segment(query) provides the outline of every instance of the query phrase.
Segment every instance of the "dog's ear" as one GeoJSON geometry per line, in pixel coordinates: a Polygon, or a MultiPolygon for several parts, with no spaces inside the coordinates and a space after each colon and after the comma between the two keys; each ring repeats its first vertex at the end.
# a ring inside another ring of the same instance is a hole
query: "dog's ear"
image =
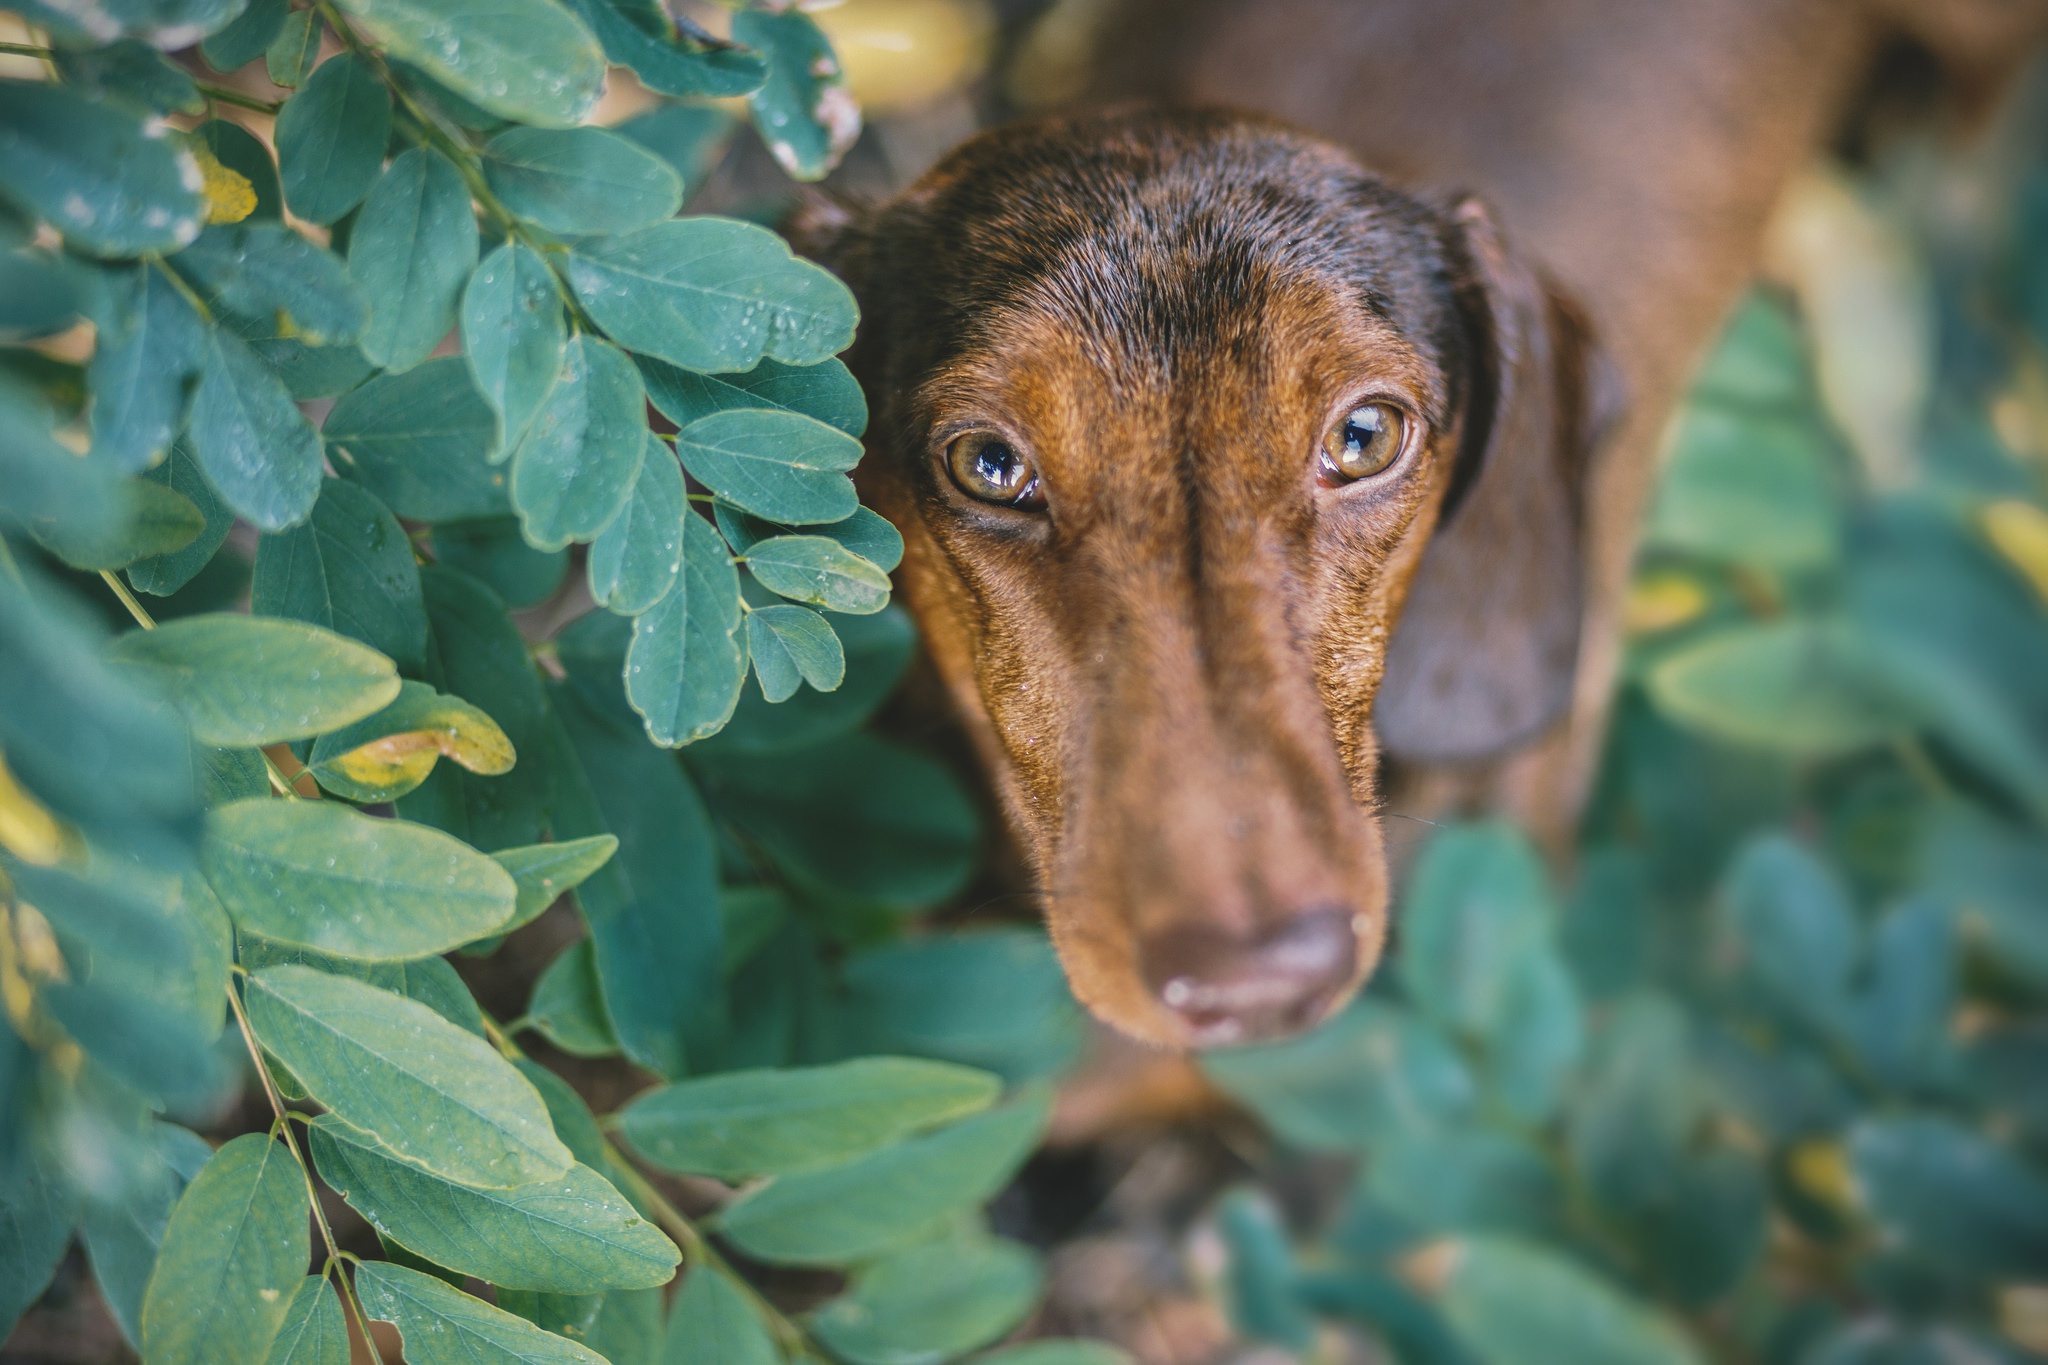
{"type": "Polygon", "coordinates": [[[1447,212],[1447,246],[1462,269],[1453,291],[1467,341],[1461,442],[1438,528],[1425,550],[1392,637],[1375,716],[1383,749],[1398,758],[1424,763],[1480,760],[1533,738],[1562,716],[1571,701],[1581,614],[1581,500],[1588,457],[1616,416],[1618,389],[1577,308],[1507,250],[1485,207],[1467,198],[1447,212]]]}

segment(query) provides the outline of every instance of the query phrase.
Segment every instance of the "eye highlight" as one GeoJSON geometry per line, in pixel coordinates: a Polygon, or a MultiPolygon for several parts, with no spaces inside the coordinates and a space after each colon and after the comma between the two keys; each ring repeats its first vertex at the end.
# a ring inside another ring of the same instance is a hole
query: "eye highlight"
{"type": "Polygon", "coordinates": [[[1325,483],[1341,485],[1384,472],[1398,461],[1406,446],[1409,423],[1403,412],[1389,404],[1374,402],[1356,407],[1332,425],[1322,440],[1320,472],[1325,483]]]}
{"type": "Polygon", "coordinates": [[[1033,462],[998,432],[972,431],[955,438],[946,449],[946,463],[949,475],[962,492],[979,501],[1031,511],[1041,510],[1045,506],[1040,477],[1033,462]]]}

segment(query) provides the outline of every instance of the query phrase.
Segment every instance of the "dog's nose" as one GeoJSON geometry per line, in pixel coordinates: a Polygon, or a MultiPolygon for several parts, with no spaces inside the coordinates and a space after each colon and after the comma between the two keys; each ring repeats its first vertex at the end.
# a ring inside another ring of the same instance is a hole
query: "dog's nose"
{"type": "Polygon", "coordinates": [[[1186,1023],[1194,1047],[1230,1045],[1297,1032],[1319,1021],[1352,980],[1358,964],[1358,935],[1352,911],[1331,905],[1299,913],[1265,936],[1246,938],[1207,928],[1175,928],[1147,942],[1143,955],[1147,979],[1160,1001],[1186,1023]]]}

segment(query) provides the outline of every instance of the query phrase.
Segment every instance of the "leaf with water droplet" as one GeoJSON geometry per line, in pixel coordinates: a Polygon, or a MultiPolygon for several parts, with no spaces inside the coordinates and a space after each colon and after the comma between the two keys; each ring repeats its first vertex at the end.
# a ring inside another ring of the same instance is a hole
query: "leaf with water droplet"
{"type": "Polygon", "coordinates": [[[585,24],[553,0],[342,0],[342,6],[394,57],[410,62],[484,110],[524,123],[566,128],[584,122],[594,110],[605,80],[605,55],[585,24]]]}

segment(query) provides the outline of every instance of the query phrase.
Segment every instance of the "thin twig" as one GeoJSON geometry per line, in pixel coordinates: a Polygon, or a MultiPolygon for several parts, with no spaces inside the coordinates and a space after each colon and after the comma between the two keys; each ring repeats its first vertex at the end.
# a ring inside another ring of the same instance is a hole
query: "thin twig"
{"type": "Polygon", "coordinates": [[[47,59],[54,57],[54,49],[50,48],[12,42],[0,42],[0,55],[9,55],[47,59]]]}
{"type": "Polygon", "coordinates": [[[282,101],[267,101],[221,85],[204,82],[194,82],[200,93],[212,100],[275,116],[282,107],[282,101]]]}

